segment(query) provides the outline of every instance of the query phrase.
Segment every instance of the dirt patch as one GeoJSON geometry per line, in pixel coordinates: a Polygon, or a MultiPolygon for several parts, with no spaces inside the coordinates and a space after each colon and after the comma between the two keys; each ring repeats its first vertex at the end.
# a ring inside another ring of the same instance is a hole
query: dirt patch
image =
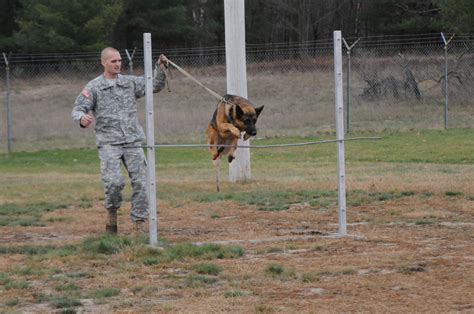
{"type": "MultiPolygon", "coordinates": [[[[241,258],[225,258],[206,261],[222,267],[222,273],[204,280],[193,272],[193,265],[203,262],[195,259],[177,260],[162,264],[148,264],[134,260],[133,248],[110,255],[55,255],[1,254],[0,270],[4,277],[0,301],[8,311],[42,312],[56,310],[51,304],[68,301],[51,299],[51,295],[61,294],[61,289],[77,289],[77,299],[81,305],[72,307],[86,312],[349,312],[425,312],[472,311],[474,307],[474,203],[464,197],[446,197],[442,195],[426,197],[419,195],[348,208],[348,237],[337,237],[337,213],[335,208],[324,209],[298,204],[282,211],[259,211],[255,207],[233,201],[187,202],[175,207],[163,202],[159,202],[158,233],[172,244],[187,242],[198,244],[213,243],[224,245],[238,245],[246,250],[241,258]],[[119,289],[118,295],[97,298],[93,293],[110,287],[119,289]],[[42,302],[41,295],[49,295],[49,299],[42,302]],[[23,280],[29,282],[25,288],[20,287],[23,280]]],[[[90,208],[67,208],[48,213],[42,218],[51,221],[44,227],[5,226],[0,229],[1,246],[50,245],[57,246],[78,243],[90,236],[100,236],[103,232],[105,215],[100,203],[90,208]]],[[[124,208],[119,215],[119,233],[130,234],[129,208],[124,208]]]]}

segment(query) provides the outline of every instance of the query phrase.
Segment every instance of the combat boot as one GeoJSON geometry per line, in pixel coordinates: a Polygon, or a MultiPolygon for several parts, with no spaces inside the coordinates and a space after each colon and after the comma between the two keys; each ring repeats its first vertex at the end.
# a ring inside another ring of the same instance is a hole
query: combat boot
{"type": "Polygon", "coordinates": [[[137,236],[135,237],[146,235],[147,233],[148,220],[137,220],[133,222],[133,233],[132,231],[133,236],[137,236]]]}
{"type": "Polygon", "coordinates": [[[108,212],[108,214],[106,226],[106,232],[109,234],[116,234],[118,233],[117,220],[117,210],[113,210],[109,209],[108,212]]]}

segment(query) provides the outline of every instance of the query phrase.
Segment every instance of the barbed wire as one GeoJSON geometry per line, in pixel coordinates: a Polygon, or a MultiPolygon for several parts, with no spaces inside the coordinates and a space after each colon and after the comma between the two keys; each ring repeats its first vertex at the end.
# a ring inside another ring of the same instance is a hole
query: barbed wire
{"type": "MultiPolygon", "coordinates": [[[[378,35],[374,36],[361,37],[357,47],[364,47],[371,46],[375,48],[384,47],[390,48],[393,45],[441,45],[443,42],[439,33],[429,33],[425,34],[378,35]]],[[[11,64],[20,63],[34,63],[88,61],[99,62],[100,51],[94,52],[73,52],[51,53],[8,53],[8,59],[11,64]]],[[[317,50],[332,49],[333,43],[331,39],[323,39],[299,42],[256,43],[250,43],[246,44],[246,49],[248,53],[284,52],[294,49],[313,49],[317,50]]],[[[215,46],[178,48],[156,48],[152,50],[154,54],[166,53],[176,57],[194,57],[197,55],[216,56],[225,54],[225,46],[219,45],[215,46]]],[[[455,36],[452,42],[453,45],[466,42],[471,43],[474,39],[474,34],[469,34],[463,33],[455,36]]],[[[135,59],[143,59],[143,49],[137,49],[135,55],[135,59]]],[[[350,37],[345,39],[349,42],[356,41],[359,37],[350,37]]],[[[3,60],[0,60],[0,66],[5,64],[3,60]]],[[[451,36],[452,34],[446,32],[445,36],[451,36]]]]}

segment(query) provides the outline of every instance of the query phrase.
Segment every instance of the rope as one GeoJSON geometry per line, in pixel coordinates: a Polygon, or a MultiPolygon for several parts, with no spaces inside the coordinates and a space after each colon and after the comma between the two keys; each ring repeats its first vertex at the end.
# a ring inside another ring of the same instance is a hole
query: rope
{"type": "MultiPolygon", "coordinates": [[[[224,98],[220,95],[214,91],[207,87],[201,82],[186,71],[168,59],[168,63],[172,65],[174,67],[180,72],[184,75],[192,80],[200,86],[204,88],[206,91],[218,99],[222,101],[224,98]]],[[[223,100],[226,102],[228,101],[223,100]]]]}
{"type": "Polygon", "coordinates": [[[182,148],[205,147],[207,148],[212,147],[223,147],[246,148],[268,148],[289,147],[293,147],[313,145],[330,143],[339,142],[361,140],[376,140],[383,139],[380,137],[359,137],[355,138],[350,138],[339,140],[327,140],[306,142],[296,143],[280,144],[258,145],[220,145],[198,144],[158,144],[151,146],[146,145],[142,145],[142,147],[147,148],[182,148]]]}

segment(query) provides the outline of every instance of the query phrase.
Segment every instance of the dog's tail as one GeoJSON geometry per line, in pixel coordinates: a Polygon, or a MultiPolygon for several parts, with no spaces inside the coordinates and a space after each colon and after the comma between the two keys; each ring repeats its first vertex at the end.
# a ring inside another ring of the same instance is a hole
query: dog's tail
{"type": "Polygon", "coordinates": [[[217,192],[220,192],[220,157],[219,157],[212,161],[214,165],[215,169],[215,174],[216,184],[217,192]]]}

